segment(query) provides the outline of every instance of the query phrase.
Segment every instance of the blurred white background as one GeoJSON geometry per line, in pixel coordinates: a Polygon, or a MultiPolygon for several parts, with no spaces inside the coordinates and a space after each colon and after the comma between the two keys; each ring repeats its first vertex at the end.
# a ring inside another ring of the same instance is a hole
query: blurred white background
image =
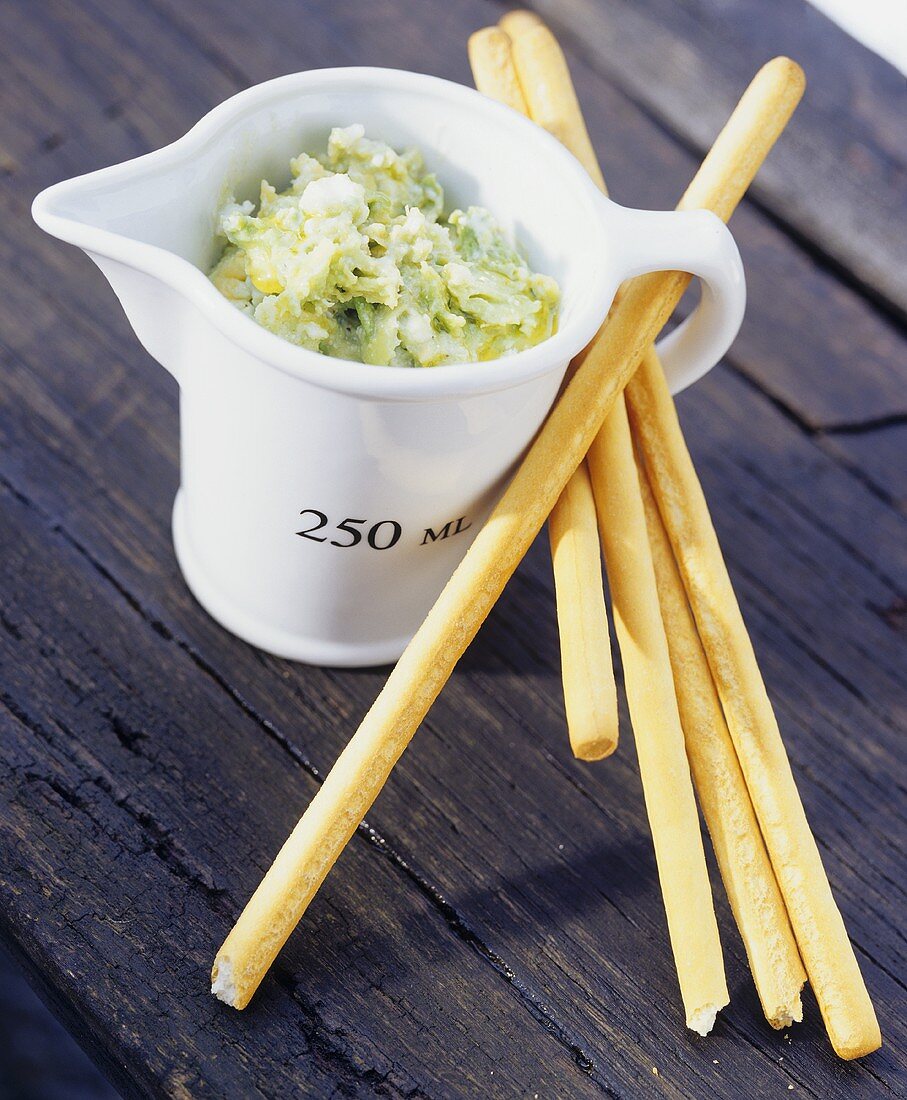
{"type": "Polygon", "coordinates": [[[907,0],[811,0],[811,3],[859,41],[894,65],[903,74],[907,75],[907,0]]]}

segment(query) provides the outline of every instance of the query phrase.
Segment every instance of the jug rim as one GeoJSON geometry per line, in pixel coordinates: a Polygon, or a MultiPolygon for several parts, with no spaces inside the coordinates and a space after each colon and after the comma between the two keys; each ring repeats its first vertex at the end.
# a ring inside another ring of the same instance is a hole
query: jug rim
{"type": "Polygon", "coordinates": [[[63,203],[87,184],[126,184],[147,170],[170,166],[204,153],[204,147],[225,133],[240,113],[301,90],[378,81],[385,87],[455,99],[511,127],[523,128],[526,142],[535,142],[541,156],[559,161],[559,170],[575,182],[576,194],[588,200],[601,241],[590,239],[589,248],[601,247],[606,239],[606,208],[617,206],[598,191],[577,159],[548,132],[515,111],[466,86],[431,75],[374,66],[353,66],[313,69],[277,77],[242,90],[213,107],[181,137],[155,151],[50,185],[35,197],[31,212],[36,223],[49,234],[160,280],[193,304],[221,334],[263,364],[326,389],[375,399],[430,400],[501,391],[559,370],[589,343],[599,327],[614,294],[609,263],[598,266],[601,285],[563,326],[547,339],[525,350],[482,362],[463,362],[426,368],[374,365],[336,358],[296,345],[269,331],[229,302],[196,264],[174,252],[59,211],[63,203]]]}

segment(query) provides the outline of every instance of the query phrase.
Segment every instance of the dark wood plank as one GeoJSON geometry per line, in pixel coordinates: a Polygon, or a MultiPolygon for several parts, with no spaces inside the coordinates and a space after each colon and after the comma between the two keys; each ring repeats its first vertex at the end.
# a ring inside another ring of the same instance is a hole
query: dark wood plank
{"type": "MultiPolygon", "coordinates": [[[[603,975],[620,986],[633,978],[613,968],[641,954],[660,961],[653,988],[671,1005],[674,985],[654,889],[640,891],[633,883],[653,883],[636,778],[625,754],[603,769],[587,769],[569,760],[563,744],[546,560],[539,554],[452,686],[382,799],[394,844],[405,843],[475,928],[490,929],[494,948],[521,974],[544,972],[582,1029],[597,1019],[596,1001],[604,998],[602,1028],[609,997],[626,998],[626,990],[602,989],[603,975]],[[461,750],[448,730],[468,739],[474,771],[464,775],[461,750]],[[556,913],[567,943],[553,942],[546,930],[556,913]],[[540,626],[528,642],[523,625],[528,614],[540,626]],[[502,808],[499,794],[518,780],[520,787],[502,808]],[[430,861],[421,839],[430,836],[435,852],[430,861]],[[570,897],[570,917],[560,911],[564,896],[570,897]],[[592,825],[603,816],[601,837],[592,825]]],[[[46,433],[54,429],[36,414],[31,428],[38,440],[18,439],[10,449],[25,460],[15,476],[33,479],[42,510],[76,526],[74,539],[91,538],[103,569],[143,594],[145,618],[179,623],[180,643],[221,663],[217,674],[238,685],[243,699],[289,735],[296,749],[325,766],[374,691],[381,676],[292,671],[228,638],[200,613],[179,583],[169,551],[166,523],[173,478],[155,476],[164,459],[144,438],[143,422],[156,411],[149,405],[118,425],[119,438],[104,436],[104,409],[84,424],[91,436],[79,445],[78,465],[43,456],[46,433]],[[85,481],[103,483],[104,464],[121,452],[125,441],[136,462],[122,484],[98,493],[99,515],[86,514],[83,498],[85,481]],[[152,515],[147,515],[149,477],[159,486],[152,515]],[[297,716],[304,709],[320,730],[300,729],[297,716]]],[[[886,878],[895,878],[892,851],[873,852],[896,806],[885,794],[881,778],[892,772],[892,759],[872,745],[875,767],[860,759],[868,748],[848,729],[840,768],[821,776],[810,805],[814,822],[833,829],[840,860],[834,883],[854,883],[844,896],[852,926],[872,936],[867,948],[875,959],[897,958],[897,940],[880,938],[877,905],[885,905],[886,878]],[[836,820],[859,804],[860,820],[843,826],[836,820]],[[836,799],[824,816],[818,811],[829,793],[836,799]],[[871,800],[860,790],[866,780],[874,787],[871,800]],[[878,817],[867,819],[865,803],[873,804],[878,817]]],[[[808,743],[797,762],[807,769],[816,752],[814,700],[837,686],[821,665],[802,667],[810,655],[785,639],[789,624],[767,617],[759,633],[785,681],[796,731],[808,743]]],[[[735,946],[739,1028],[753,1029],[755,1007],[735,946]]],[[[809,1077],[824,1046],[813,1014],[808,1042],[801,1035],[803,1071],[809,1077]]],[[[656,1045],[658,1065],[684,1079],[692,1071],[656,1045]]],[[[885,975],[872,970],[874,992],[886,1005],[885,975]]],[[[718,1055],[726,1069],[737,1057],[724,1045],[718,1055]]],[[[17,384],[36,385],[30,373],[12,371],[17,384]]],[[[619,1019],[607,1037],[626,1044],[619,1019]]],[[[771,1037],[757,1024],[750,1040],[765,1042],[771,1037]]],[[[670,1033],[677,1022],[669,1010],[660,1025],[670,1033]]],[[[758,522],[751,539],[757,548],[766,535],[758,522]]],[[[826,579],[830,590],[843,585],[835,573],[826,579]]],[[[830,697],[826,713],[835,715],[840,701],[830,697]]],[[[733,389],[725,405],[738,406],[741,398],[733,389]]],[[[853,722],[865,731],[866,715],[857,713],[853,722]]],[[[733,531],[743,528],[745,517],[733,516],[733,531]]],[[[789,455],[777,464],[787,477],[789,455]]],[[[267,860],[266,838],[256,859],[267,860]]],[[[253,838],[262,836],[257,822],[250,824],[253,838]]],[[[893,1013],[898,988],[889,993],[893,1013]]],[[[845,709],[854,705],[842,691],[845,709]]],[[[753,547],[740,554],[749,562],[753,547]]]]}
{"type": "Polygon", "coordinates": [[[36,995],[14,959],[0,945],[0,1033],[3,1037],[3,1046],[0,1050],[0,1095],[6,1100],[61,1100],[77,1097],[81,1100],[118,1100],[118,1096],[106,1080],[36,995]]]}
{"type": "Polygon", "coordinates": [[[745,0],[731,4],[713,0],[539,0],[535,6],[569,36],[571,47],[624,87],[665,126],[703,153],[755,68],[775,54],[786,53],[804,64],[811,90],[791,123],[790,136],[760,174],[753,191],[761,203],[819,254],[855,279],[868,293],[904,318],[907,314],[907,290],[902,276],[907,255],[903,237],[890,229],[907,217],[907,158],[904,134],[907,88],[899,72],[861,46],[803,0],[745,0]]]}
{"type": "Polygon", "coordinates": [[[451,929],[438,905],[408,884],[400,866],[367,835],[349,848],[330,887],[321,893],[309,920],[248,1015],[230,1012],[211,998],[206,985],[212,930],[220,934],[260,875],[267,859],[314,788],[310,773],[256,714],[224,688],[202,657],[175,643],[165,624],[149,622],[70,534],[20,493],[3,488],[1,546],[7,574],[3,618],[2,772],[7,799],[0,834],[4,929],[68,998],[68,1015],[81,1017],[83,1036],[130,1093],[235,1096],[326,1095],[334,1089],[407,1094],[428,1084],[440,1094],[480,1094],[494,1078],[508,1094],[553,1093],[561,1080],[580,1095],[599,1095],[605,1083],[599,1071],[585,1072],[557,1035],[556,1017],[534,1037],[532,1050],[518,1060],[508,1057],[528,1021],[528,993],[494,970],[451,929]],[[403,901],[386,912],[391,897],[403,901]]]}
{"type": "MultiPolygon", "coordinates": [[[[549,619],[535,642],[545,655],[528,653],[523,624],[526,613],[543,619],[551,604],[543,554],[492,626],[492,634],[449,692],[382,799],[394,842],[407,844],[472,926],[492,930],[494,947],[514,969],[513,952],[519,952],[518,974],[533,975],[543,968],[546,988],[565,969],[573,975],[566,987],[554,986],[582,1028],[597,1018],[596,1000],[617,996],[621,1005],[627,990],[602,990],[602,982],[632,982],[632,976],[613,969],[642,953],[659,964],[653,990],[672,1005],[673,981],[654,890],[639,890],[633,883],[653,881],[636,779],[625,755],[597,773],[569,761],[563,746],[556,673],[549,657],[556,643],[549,619]],[[460,749],[446,732],[460,728],[469,742],[475,773],[464,776],[460,749]],[[545,929],[558,913],[566,943],[553,943],[545,929]],[[518,778],[524,789],[511,794],[512,805],[502,808],[499,794],[518,778]],[[567,778],[567,786],[545,773],[552,767],[567,778]],[[421,838],[433,837],[434,859],[426,852],[421,838]],[[564,894],[571,899],[569,918],[560,911],[564,894]],[[495,757],[509,745],[504,768],[495,757]],[[602,835],[592,826],[603,816],[602,835]],[[509,834],[502,837],[502,814],[509,834]],[[481,740],[469,732],[482,729],[481,740]],[[452,834],[447,821],[457,822],[452,834]]],[[[71,517],[89,530],[72,536],[77,540],[96,529],[107,533],[90,552],[102,552],[101,568],[133,569],[136,558],[146,566],[163,559],[153,591],[146,573],[139,579],[143,598],[165,602],[142,609],[153,624],[159,612],[173,623],[175,595],[180,629],[190,633],[176,643],[223,662],[217,674],[239,683],[243,699],[281,729],[293,729],[291,740],[299,754],[309,754],[323,766],[343,739],[358,709],[364,709],[380,677],[327,674],[288,669],[227,638],[200,613],[180,586],[168,550],[165,523],[172,477],[162,480],[158,518],[123,517],[121,512],[134,487],[155,472],[155,453],[143,450],[141,416],[123,426],[135,435],[136,467],[122,500],[106,502],[101,516],[84,516],[80,498],[86,478],[96,478],[110,448],[119,453],[119,444],[101,438],[85,440],[85,452],[102,451],[91,470],[40,467],[42,422],[34,424],[40,438],[31,455],[20,440],[14,451],[39,464],[32,477],[65,531],[71,517]],[[297,716],[303,709],[326,736],[327,744],[310,740],[315,730],[299,728],[297,716]],[[148,562],[135,544],[119,549],[126,520],[140,526],[131,538],[142,542],[148,562]],[[68,505],[60,499],[61,489],[72,499],[68,505]]],[[[873,908],[893,871],[884,852],[880,869],[864,866],[865,852],[849,856],[858,871],[838,868],[836,886],[862,870],[870,882],[858,881],[846,895],[849,918],[861,928],[860,904],[873,908]]],[[[113,709],[123,728],[147,729],[154,742],[168,741],[167,719],[145,710],[154,703],[132,685],[128,697],[115,699],[113,709]]],[[[773,1039],[758,1025],[753,1029],[756,1008],[741,968],[738,944],[731,955],[738,995],[744,995],[736,1015],[753,1042],[773,1039]]],[[[864,819],[840,830],[848,846],[856,839],[877,844],[873,836],[896,807],[885,799],[878,806],[878,826],[864,819]]],[[[800,1035],[803,1074],[811,1078],[824,1044],[813,1014],[808,1041],[800,1035]]],[[[801,737],[812,738],[815,725],[804,712],[801,668],[791,689],[801,737]]],[[[247,833],[261,846],[252,863],[264,863],[281,825],[264,833],[256,819],[247,833]]],[[[822,777],[836,798],[852,796],[844,777],[860,761],[844,760],[839,774],[822,777]]],[[[693,1071],[654,1044],[656,1063],[683,1080],[693,1071]]],[[[716,1053],[726,1069],[738,1061],[733,1030],[716,1053]]],[[[138,669],[162,663],[159,653],[125,653],[138,669]]],[[[885,959],[898,945],[871,940],[872,957],[885,959]]],[[[83,703],[80,733],[93,739],[99,736],[83,703]]],[[[619,1017],[605,1033],[613,1042],[627,1043],[619,1017]]],[[[313,925],[305,940],[307,952],[320,943],[322,925],[313,925]]],[[[188,714],[200,712],[181,684],[175,688],[188,714]]],[[[885,1004],[884,975],[873,972],[873,990],[885,1004]]],[[[670,1033],[678,1022],[669,1008],[660,1026],[670,1033]]],[[[883,757],[869,775],[888,774],[892,763],[883,757]]],[[[363,871],[350,871],[346,887],[357,890],[363,871]]],[[[304,973],[311,964],[294,954],[289,965],[304,973]]],[[[390,886],[387,904],[397,909],[398,887],[390,886]]],[[[350,921],[359,920],[356,905],[346,898],[350,921]]],[[[828,788],[817,789],[813,820],[828,788]]],[[[66,573],[65,591],[71,594],[73,579],[57,565],[53,573],[66,573]]],[[[807,745],[803,761],[806,766],[817,750],[807,745]]],[[[198,850],[180,833],[182,846],[195,854],[198,850]]],[[[203,962],[196,958],[196,980],[204,976],[203,962]]],[[[168,696],[156,703],[170,715],[168,696]]],[[[845,811],[835,801],[830,820],[845,811]]],[[[823,677],[815,693],[830,687],[823,677]]],[[[780,641],[772,636],[771,654],[780,641]]],[[[157,698],[158,684],[147,689],[157,698]]],[[[174,738],[184,743],[189,731],[174,738]]]]}
{"type": "Polygon", "coordinates": [[[848,463],[865,478],[868,485],[884,499],[900,510],[907,511],[907,488],[904,476],[905,461],[907,457],[907,420],[894,420],[875,425],[867,430],[847,431],[827,434],[824,438],[826,449],[848,463]]]}
{"type": "MultiPolygon", "coordinates": [[[[904,1062],[897,850],[890,837],[903,817],[895,788],[905,692],[901,636],[888,613],[905,591],[904,521],[854,467],[760,393],[757,357],[775,341],[776,314],[751,313],[748,351],[683,399],[683,413],[789,741],[803,793],[882,1016],[888,1047],[859,1066],[842,1067],[829,1053],[815,1013],[785,1041],[762,1024],[724,901],[719,904],[735,1002],[712,1040],[695,1043],[683,1032],[631,746],[606,765],[590,768],[570,760],[564,741],[548,561],[542,544],[533,552],[374,809],[383,844],[359,837],[329,881],[251,1014],[240,1018],[213,1004],[204,989],[209,957],[243,898],[380,685],[383,674],[301,669],[259,654],[218,629],[192,601],[178,576],[169,541],[169,508],[177,480],[174,386],[137,348],[107,289],[85,260],[39,236],[27,225],[27,195],[41,183],[172,138],[254,68],[254,80],[309,63],[386,60],[467,80],[460,44],[468,28],[494,17],[493,4],[428,5],[402,37],[390,6],[312,5],[308,22],[286,20],[289,7],[269,6],[254,37],[238,8],[62,7],[53,12],[80,39],[79,61],[56,92],[35,114],[64,118],[63,143],[46,150],[15,123],[16,170],[2,196],[7,232],[0,242],[4,410],[0,422],[5,587],[2,682],[16,713],[3,717],[4,783],[17,812],[0,830],[18,893],[7,899],[3,928],[39,968],[60,1008],[137,1095],[284,1093],[338,1089],[353,1093],[594,1095],[600,1093],[738,1096],[741,1079],[758,1095],[872,1096],[896,1093],[904,1062]],[[103,70],[112,50],[124,59],[119,89],[103,70]],[[128,887],[136,910],[110,912],[128,887]],[[161,76],[192,69],[184,84],[161,76]]],[[[628,191],[675,194],[692,160],[589,69],[580,71],[599,134],[620,141],[618,170],[628,191]]],[[[880,370],[856,377],[870,407],[892,408],[883,380],[900,349],[890,325],[875,342],[880,370]]],[[[820,269],[814,295],[834,294],[849,325],[876,323],[862,299],[820,269]]],[[[754,260],[769,286],[770,260],[801,255],[759,211],[744,212],[770,244],[754,260]]],[[[14,101],[28,118],[27,95],[55,24],[30,25],[31,58],[14,101]]],[[[803,314],[789,321],[789,351],[804,344],[803,314]]]]}

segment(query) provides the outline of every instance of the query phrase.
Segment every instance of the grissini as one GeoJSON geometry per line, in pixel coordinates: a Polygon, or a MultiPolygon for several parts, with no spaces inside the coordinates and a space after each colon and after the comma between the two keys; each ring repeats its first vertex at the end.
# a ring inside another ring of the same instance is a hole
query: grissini
{"type": "MultiPolygon", "coordinates": [[[[615,625],[623,661],[624,681],[637,750],[647,812],[687,1026],[703,1035],[711,1030],[718,1011],[729,1003],[721,946],[665,632],[660,610],[624,396],[619,395],[592,445],[587,460],[607,568],[615,625]]],[[[533,120],[545,124],[577,157],[591,158],[596,183],[605,191],[604,179],[595,158],[563,52],[547,26],[529,23],[514,35],[514,63],[533,120]]],[[[580,466],[548,520],[566,529],[570,517],[562,515],[581,470],[580,466]]]]}
{"type": "Polygon", "coordinates": [[[498,26],[508,34],[513,41],[519,34],[533,26],[543,25],[543,21],[539,15],[530,9],[514,9],[507,12],[499,19],[498,26]]]}
{"type": "Polygon", "coordinates": [[[700,803],[732,910],[743,940],[753,977],[766,1019],[777,1029],[802,1020],[801,990],[806,978],[793,932],[758,823],[678,569],[645,471],[639,462],[639,480],[662,618],[665,626],[687,752],[700,803]]]}
{"type": "MultiPolygon", "coordinates": [[[[652,475],[672,536],[742,764],[797,937],[834,1049],[844,1059],[869,1053],[882,1043],[877,1020],[804,812],[777,725],[725,567],[705,502],[673,411],[673,404],[655,349],[651,349],[627,390],[629,403],[649,430],[642,441],[663,460],[652,475]],[[677,550],[681,530],[693,535],[685,540],[686,555],[677,550]],[[704,631],[703,619],[713,628],[704,631]]],[[[544,46],[545,29],[529,21],[514,38],[518,72],[522,52],[544,58],[546,50],[555,59],[537,67],[536,82],[542,102],[558,102],[550,89],[558,87],[557,44],[552,35],[544,46]]],[[[678,208],[706,205],[726,221],[734,210],[731,188],[708,204],[694,186],[689,189],[678,208]]],[[[740,151],[736,166],[737,188],[742,194],[762,160],[759,148],[740,151]]],[[[574,130],[580,149],[589,144],[584,125],[574,130]]],[[[531,81],[523,80],[524,93],[535,118],[534,98],[526,93],[531,81]]],[[[721,153],[722,133],[709,156],[721,153]]],[[[702,172],[702,191],[709,187],[708,172],[702,172]]],[[[789,985],[795,971],[790,968],[786,980],[789,985]]]]}
{"type": "Polygon", "coordinates": [[[851,1059],[865,1055],[882,1045],[879,1025],[842,918],[833,897],[816,842],[809,827],[775,717],[732,586],[704,496],[682,434],[673,403],[657,358],[647,353],[628,393],[634,432],[642,450],[650,482],[679,567],[728,726],[803,959],[833,1047],[840,1058],[851,1059]]]}
{"type": "MultiPolygon", "coordinates": [[[[212,993],[237,1008],[244,1008],[322,882],[386,782],[387,777],[533,541],[643,355],[668,320],[690,280],[688,275],[661,272],[632,279],[547,419],[505,492],[388,678],[386,684],[296,826],[218,952],[212,970],[212,993]]],[[[723,202],[727,187],[734,202],[745,176],[741,166],[765,156],[803,94],[803,72],[791,61],[781,58],[766,64],[752,81],[715,144],[719,154],[709,156],[691,188],[693,196],[723,202]]]]}
{"type": "Polygon", "coordinates": [[[618,705],[603,584],[601,553],[594,497],[587,464],[583,461],[567,484],[548,520],[555,589],[566,717],[571,748],[577,758],[589,761],[602,759],[613,752],[618,742],[618,705]]]}
{"type": "Polygon", "coordinates": [[[704,1035],[711,1030],[718,1011],[730,1002],[696,804],[672,676],[665,632],[657,601],[654,568],[648,550],[646,525],[626,411],[617,403],[591,446],[588,459],[598,513],[617,635],[620,646],[626,691],[669,932],[688,1027],[704,1035]]]}
{"type": "Polygon", "coordinates": [[[524,115],[528,114],[526,102],[511,59],[512,44],[508,33],[499,26],[489,26],[470,35],[467,46],[469,60],[476,88],[484,94],[508,106],[524,115]]]}
{"type": "Polygon", "coordinates": [[[607,195],[607,189],[596,153],[592,145],[563,52],[549,28],[531,13],[516,11],[501,19],[501,25],[508,31],[513,43],[513,60],[530,114],[534,121],[558,138],[577,158],[600,189],[607,195]]]}
{"type": "MultiPolygon", "coordinates": [[[[608,756],[617,747],[619,732],[618,707],[603,583],[600,546],[595,506],[585,464],[581,463],[551,514],[548,525],[554,576],[565,710],[571,749],[577,758],[592,761],[608,756]]],[[[489,27],[475,33],[469,39],[468,52],[475,85],[480,92],[529,116],[529,111],[513,60],[511,37],[500,27],[489,27]]],[[[534,26],[541,22],[532,13],[516,11],[508,24],[519,34],[524,23],[534,26]]]]}
{"type": "MultiPolygon", "coordinates": [[[[806,978],[790,924],[765,847],[706,660],[660,520],[652,514],[653,501],[644,473],[639,476],[661,616],[664,622],[686,747],[696,786],[717,855],[719,866],[746,949],[766,1017],[773,1026],[782,1027],[802,1018],[800,991],[806,978]]],[[[535,17],[517,23],[514,34],[518,73],[525,88],[530,111],[535,112],[535,98],[538,94],[550,116],[561,103],[566,116],[558,128],[582,141],[587,132],[582,121],[570,117],[579,109],[564,55],[551,32],[535,17]]],[[[629,466],[634,457],[624,449],[617,460],[635,494],[635,482],[629,466]]],[[[618,401],[598,437],[610,431],[621,407],[618,401]]],[[[639,601],[648,600],[650,591],[640,586],[639,601]]],[[[614,452],[614,439],[604,444],[614,452]]],[[[628,539],[627,551],[636,549],[628,539]]],[[[634,686],[628,682],[628,696],[634,686]]]]}

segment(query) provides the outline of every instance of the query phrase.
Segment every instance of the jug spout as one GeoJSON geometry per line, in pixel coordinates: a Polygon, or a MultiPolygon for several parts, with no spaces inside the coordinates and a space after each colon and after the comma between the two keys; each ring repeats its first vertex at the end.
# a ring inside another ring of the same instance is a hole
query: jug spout
{"type": "Polygon", "coordinates": [[[179,377],[179,345],[189,303],[206,279],[214,248],[214,202],[204,207],[188,202],[174,202],[173,195],[186,190],[176,179],[168,180],[167,172],[176,173],[180,160],[165,168],[158,153],[57,184],[38,194],[31,208],[35,222],[48,233],[83,249],[107,277],[139,339],[148,352],[174,376],[179,377]]]}

